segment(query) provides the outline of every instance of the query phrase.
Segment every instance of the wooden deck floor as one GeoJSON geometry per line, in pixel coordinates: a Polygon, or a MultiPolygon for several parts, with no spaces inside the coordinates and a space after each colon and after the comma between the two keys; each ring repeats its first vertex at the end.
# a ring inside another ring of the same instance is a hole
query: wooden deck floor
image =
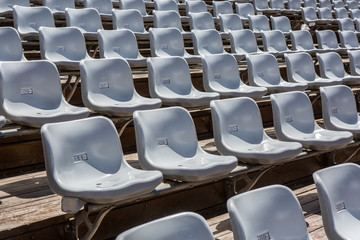
{"type": "MultiPolygon", "coordinates": [[[[305,218],[308,228],[309,233],[313,240],[327,240],[323,225],[317,193],[316,189],[314,184],[307,186],[294,190],[294,192],[297,196],[302,207],[305,218]]],[[[231,226],[229,217],[229,213],[223,213],[214,217],[207,219],[208,224],[209,224],[214,236],[216,240],[233,240],[233,234],[231,230],[231,226]]]]}

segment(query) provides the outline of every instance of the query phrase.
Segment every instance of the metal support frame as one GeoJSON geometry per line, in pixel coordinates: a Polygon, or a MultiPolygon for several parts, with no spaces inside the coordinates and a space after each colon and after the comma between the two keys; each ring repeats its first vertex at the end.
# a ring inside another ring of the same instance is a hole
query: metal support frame
{"type": "Polygon", "coordinates": [[[69,102],[73,96],[81,79],[80,76],[81,75],[69,74],[66,82],[63,89],[63,93],[67,101],[69,102]],[[76,77],[75,81],[72,86],[71,83],[71,82],[73,78],[74,75],[76,77]],[[69,94],[66,95],[65,93],[67,89],[70,91],[69,94]]]}
{"type": "Polygon", "coordinates": [[[330,166],[333,165],[341,164],[346,163],[352,158],[360,151],[360,147],[358,146],[356,146],[355,149],[352,150],[344,149],[338,151],[334,151],[329,153],[327,158],[330,166]],[[344,158],[339,161],[336,161],[336,159],[335,155],[340,151],[344,152],[345,156],[344,158]]]}

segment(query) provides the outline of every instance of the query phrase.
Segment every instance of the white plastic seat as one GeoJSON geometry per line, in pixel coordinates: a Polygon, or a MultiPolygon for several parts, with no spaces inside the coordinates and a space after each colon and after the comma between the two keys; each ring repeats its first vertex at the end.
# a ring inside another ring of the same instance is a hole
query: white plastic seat
{"type": "Polygon", "coordinates": [[[287,78],[289,82],[294,82],[307,83],[309,89],[317,89],[322,86],[328,86],[333,85],[342,84],[342,79],[332,79],[322,78],[317,75],[315,70],[314,63],[309,53],[303,52],[288,54],[284,54],[286,64],[287,74],[287,78]]]}
{"type": "Polygon", "coordinates": [[[292,29],[291,26],[289,18],[285,16],[277,16],[279,17],[270,16],[272,28],[274,30],[278,30],[282,32],[284,34],[289,34],[292,29]]]}
{"type": "Polygon", "coordinates": [[[315,0],[304,0],[304,7],[311,7],[316,10],[317,10],[317,1],[315,0]]]}
{"type": "Polygon", "coordinates": [[[154,1],[154,7],[156,11],[177,11],[175,12],[179,13],[179,10],[177,2],[174,0],[162,0],[158,1],[154,1]]]}
{"type": "Polygon", "coordinates": [[[319,19],[316,14],[316,10],[314,8],[310,7],[303,7],[305,8],[301,8],[302,16],[303,21],[311,27],[316,25],[319,24],[327,24],[331,23],[331,21],[322,19],[319,19]]]}
{"type": "Polygon", "coordinates": [[[212,16],[209,12],[199,12],[197,13],[191,13],[189,14],[190,28],[192,30],[199,30],[216,29],[215,26],[214,20],[212,16]]]}
{"type": "MultiPolygon", "coordinates": [[[[172,27],[176,28],[180,31],[184,38],[185,39],[191,39],[191,32],[186,32],[184,31],[181,23],[181,19],[180,15],[176,12],[171,10],[165,11],[161,11],[155,10],[157,11],[153,11],[153,17],[154,27],[157,28],[167,28],[172,27]]],[[[160,0],[160,2],[162,1],[164,0],[160,0]]]]}
{"type": "Polygon", "coordinates": [[[250,54],[260,54],[264,52],[258,48],[257,41],[255,35],[251,30],[247,29],[233,31],[229,33],[231,48],[231,52],[240,55],[248,56],[250,54]]]}
{"type": "Polygon", "coordinates": [[[74,0],[42,0],[42,5],[48,7],[54,15],[58,15],[63,16],[65,13],[65,9],[68,8],[75,8],[75,4],[74,0]]]}
{"type": "Polygon", "coordinates": [[[341,85],[343,86],[322,87],[320,89],[322,104],[322,114],[324,123],[326,128],[331,130],[348,131],[353,133],[354,139],[360,139],[360,118],[357,111],[356,101],[353,93],[351,89],[347,86],[341,85]]]}
{"type": "Polygon", "coordinates": [[[351,85],[355,85],[359,84],[360,80],[360,76],[353,75],[349,75],[345,70],[344,67],[343,62],[339,54],[334,52],[329,52],[327,53],[317,54],[318,62],[319,60],[320,75],[325,78],[336,79],[342,79],[343,83],[346,84],[351,85]]]}
{"type": "Polygon", "coordinates": [[[191,81],[191,77],[189,67],[185,60],[180,57],[169,57],[167,58],[148,58],[147,62],[148,66],[149,82],[149,90],[151,98],[160,98],[164,105],[177,105],[190,108],[204,106],[208,106],[211,100],[215,100],[219,98],[219,93],[213,93],[201,92],[195,89],[191,81]]]}
{"type": "Polygon", "coordinates": [[[346,30],[348,31],[339,31],[338,33],[340,41],[340,44],[342,48],[345,48],[349,50],[355,49],[359,49],[359,45],[358,38],[355,32],[350,30],[346,30]]]}
{"type": "Polygon", "coordinates": [[[347,9],[349,10],[353,9],[354,10],[359,9],[359,5],[358,1],[347,1],[347,9]]]}
{"type": "Polygon", "coordinates": [[[122,233],[115,240],[132,240],[136,239],[159,240],[169,240],[170,237],[173,240],[191,240],[195,239],[202,240],[214,240],[212,233],[206,221],[203,217],[198,214],[190,212],[185,212],[176,214],[161,218],[147,223],[133,228],[122,233]]]}
{"type": "Polygon", "coordinates": [[[13,12],[13,6],[17,5],[19,6],[30,7],[30,1],[28,0],[0,0],[0,16],[7,16],[12,14],[13,12]]]}
{"type": "Polygon", "coordinates": [[[330,50],[341,50],[339,46],[339,44],[337,38],[335,34],[332,30],[323,30],[319,31],[317,30],[315,31],[317,40],[318,46],[319,49],[330,50]]]}
{"type": "Polygon", "coordinates": [[[354,20],[354,19],[359,18],[360,18],[360,9],[351,9],[350,11],[349,9],[350,17],[350,18],[354,20]]]}
{"type": "Polygon", "coordinates": [[[239,161],[248,164],[275,164],[291,160],[301,153],[302,147],[301,143],[277,141],[271,138],[264,132],[260,111],[255,101],[246,97],[236,98],[212,101],[210,105],[211,109],[214,137],[217,150],[223,155],[228,155],[237,157],[239,161]]]}
{"type": "Polygon", "coordinates": [[[195,54],[201,55],[202,56],[212,54],[219,54],[226,53],[224,49],[222,39],[219,33],[214,29],[209,29],[205,30],[192,30],[192,34],[193,44],[195,54]]]}
{"type": "Polygon", "coordinates": [[[141,14],[142,17],[144,21],[147,21],[152,20],[153,15],[149,15],[147,14],[144,0],[119,0],[121,10],[138,10],[141,14]]]}
{"type": "Polygon", "coordinates": [[[304,51],[310,53],[308,54],[313,54],[319,52],[323,52],[324,50],[316,48],[315,48],[312,36],[310,32],[306,30],[299,30],[297,31],[291,31],[290,33],[290,37],[292,45],[292,49],[296,51],[304,51]]]}
{"type": "Polygon", "coordinates": [[[267,0],[254,0],[253,3],[256,12],[259,16],[259,13],[270,14],[272,14],[278,12],[280,11],[278,10],[271,9],[270,10],[269,5],[267,0]]]}
{"type": "Polygon", "coordinates": [[[284,1],[282,0],[271,0],[269,1],[270,7],[271,9],[278,10],[282,13],[284,14],[289,13],[293,12],[292,11],[286,10],[284,5],[284,1]]]}
{"type": "Polygon", "coordinates": [[[186,52],[184,45],[184,41],[180,31],[176,28],[150,28],[149,33],[150,31],[150,39],[151,53],[152,57],[163,57],[161,58],[172,56],[176,56],[183,57],[189,64],[198,63],[201,61],[200,56],[192,55],[186,52]]]}
{"type": "Polygon", "coordinates": [[[359,230],[360,222],[359,212],[360,182],[360,170],[359,165],[352,163],[346,163],[316,171],[313,175],[314,182],[315,182],[320,204],[321,213],[325,231],[328,239],[333,240],[357,239],[360,232],[359,230]]]}
{"type": "Polygon", "coordinates": [[[19,124],[34,127],[39,127],[45,123],[65,121],[87,117],[89,113],[88,109],[72,106],[66,102],[62,94],[60,77],[55,65],[50,62],[38,60],[40,61],[10,62],[1,62],[0,67],[1,79],[0,77],[1,91],[0,95],[1,101],[1,114],[11,121],[19,124]]]}
{"type": "Polygon", "coordinates": [[[319,4],[320,8],[327,8],[332,9],[332,4],[330,0],[319,0],[319,4]]]}
{"type": "Polygon", "coordinates": [[[136,111],[133,116],[134,122],[137,145],[137,150],[140,164],[143,169],[155,170],[160,170],[166,179],[185,181],[190,182],[201,181],[216,178],[226,174],[236,167],[238,162],[236,158],[232,156],[220,156],[207,153],[199,146],[194,123],[190,114],[186,109],[179,107],[170,107],[161,109],[142,111],[136,111]]]}
{"type": "Polygon", "coordinates": [[[122,117],[125,116],[132,116],[133,112],[137,110],[142,110],[158,108],[162,105],[160,99],[155,99],[145,98],[139,95],[135,90],[131,70],[125,59],[115,58],[117,59],[97,59],[81,61],[80,66],[82,81],[82,85],[81,89],[82,93],[82,100],[85,106],[94,111],[103,114],[122,117]]]}
{"type": "Polygon", "coordinates": [[[232,56],[228,54],[219,54],[215,55],[207,55],[204,57],[202,57],[203,75],[203,84],[205,91],[210,92],[217,92],[223,97],[239,97],[243,96],[255,98],[259,98],[266,94],[267,89],[263,87],[257,87],[249,86],[243,83],[240,78],[239,74],[238,65],[236,59],[232,56]]]}
{"type": "Polygon", "coordinates": [[[146,171],[133,168],[128,164],[124,158],[120,141],[117,131],[111,120],[104,117],[95,117],[86,119],[57,123],[47,124],[42,127],[41,131],[46,169],[50,188],[54,192],[64,197],[77,198],[89,203],[102,204],[106,204],[118,202],[127,199],[136,197],[150,192],[162,182],[162,174],[158,171],[146,171]]]}
{"type": "Polygon", "coordinates": [[[49,8],[45,7],[27,7],[15,5],[13,8],[14,27],[16,28],[22,39],[30,40],[33,39],[38,39],[39,35],[39,26],[51,27],[55,27],[55,22],[52,14],[49,8]]]}
{"type": "Polygon", "coordinates": [[[307,87],[307,83],[293,83],[284,81],[281,76],[278,64],[276,59],[273,55],[269,54],[262,54],[260,55],[250,55],[247,57],[248,71],[248,78],[250,85],[255,86],[261,86],[267,88],[269,93],[277,92],[290,91],[304,91],[307,87]]]}
{"type": "Polygon", "coordinates": [[[333,1],[333,8],[334,10],[338,8],[345,8],[345,5],[343,1],[341,0],[335,0],[337,1],[333,1]]]}
{"type": "Polygon", "coordinates": [[[222,14],[233,14],[233,8],[231,2],[225,0],[223,1],[213,1],[213,13],[214,17],[220,18],[219,17],[219,15],[222,14]]]}
{"type": "Polygon", "coordinates": [[[333,11],[335,11],[335,15],[337,19],[345,18],[349,18],[348,11],[344,8],[337,8],[333,11]]]}
{"type": "Polygon", "coordinates": [[[99,12],[94,8],[71,9],[67,8],[66,10],[65,8],[65,13],[66,23],[68,27],[75,27],[79,29],[81,31],[85,38],[92,40],[96,40],[97,38],[97,31],[103,29],[102,22],[99,12]]]}
{"type": "Polygon", "coordinates": [[[342,31],[354,31],[355,33],[355,29],[353,20],[349,18],[344,18],[342,19],[338,19],[337,21],[339,26],[339,30],[342,31]]]}
{"type": "Polygon", "coordinates": [[[253,4],[249,3],[235,3],[236,13],[240,16],[242,20],[248,20],[248,16],[251,15],[255,15],[255,12],[253,4]]]}
{"type": "Polygon", "coordinates": [[[207,7],[205,3],[206,2],[200,1],[186,1],[186,13],[187,17],[190,13],[207,12],[207,7]]]}
{"type": "Polygon", "coordinates": [[[148,31],[145,30],[144,23],[143,19],[140,12],[139,11],[135,9],[123,10],[113,9],[112,12],[112,16],[113,28],[114,30],[125,29],[131,30],[135,35],[138,39],[148,39],[149,35],[148,31]]]}
{"type": "Polygon", "coordinates": [[[87,52],[84,36],[79,29],[74,27],[59,28],[39,27],[39,38],[41,54],[41,59],[46,59],[55,63],[59,69],[64,69],[75,70],[79,69],[79,64],[81,60],[86,59],[91,59],[87,52]]]}
{"type": "Polygon", "coordinates": [[[14,28],[10,27],[0,27],[0,61],[26,61],[26,59],[24,56],[21,40],[19,34],[14,28]]]}
{"type": "Polygon", "coordinates": [[[301,1],[295,0],[288,0],[288,8],[289,10],[293,10],[297,12],[300,12],[301,10],[301,1]]]}
{"type": "Polygon", "coordinates": [[[84,7],[87,8],[95,8],[99,13],[101,17],[105,17],[107,19],[111,19],[113,6],[112,0],[84,0],[84,7]]]}
{"type": "Polygon", "coordinates": [[[271,31],[270,26],[268,18],[264,15],[250,15],[249,18],[249,27],[254,33],[255,34],[261,34],[262,31],[271,31]]]}
{"type": "Polygon", "coordinates": [[[307,228],[303,213],[299,202],[294,193],[287,187],[280,185],[272,185],[240,194],[231,198],[227,202],[227,207],[230,217],[231,224],[234,236],[234,240],[246,240],[257,239],[261,240],[274,239],[294,239],[311,240],[307,228]]]}
{"type": "Polygon", "coordinates": [[[360,76],[360,50],[348,50],[349,61],[350,69],[350,74],[354,76],[360,76]]]}
{"type": "Polygon", "coordinates": [[[281,55],[285,53],[291,52],[288,47],[286,41],[284,34],[279,30],[274,30],[270,31],[264,31],[261,33],[264,51],[276,55],[281,55]]]}
{"type": "Polygon", "coordinates": [[[332,15],[331,9],[324,7],[326,8],[318,8],[318,11],[319,19],[324,20],[328,20],[330,24],[331,23],[335,23],[337,21],[335,20],[334,19],[332,15]]]}
{"type": "Polygon", "coordinates": [[[321,128],[315,121],[311,102],[308,96],[302,92],[295,91],[284,93],[274,94],[270,95],[272,106],[274,124],[276,136],[279,140],[300,142],[304,148],[309,148],[314,150],[325,151],[332,150],[336,148],[345,146],[352,141],[352,133],[345,131],[334,131],[321,128]]]}
{"type": "Polygon", "coordinates": [[[126,59],[130,66],[137,67],[142,67],[146,66],[146,58],[142,56],[139,52],[138,46],[135,35],[132,31],[125,29],[119,30],[99,30],[98,33],[99,50],[101,58],[122,58],[126,59]]]}
{"type": "Polygon", "coordinates": [[[243,26],[241,18],[238,14],[220,14],[219,16],[220,24],[220,28],[221,32],[229,33],[229,32],[243,29],[243,26]]]}

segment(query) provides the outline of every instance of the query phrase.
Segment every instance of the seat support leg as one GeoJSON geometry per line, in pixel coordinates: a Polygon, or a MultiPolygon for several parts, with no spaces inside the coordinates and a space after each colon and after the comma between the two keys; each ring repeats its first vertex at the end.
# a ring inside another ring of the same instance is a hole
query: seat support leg
{"type": "Polygon", "coordinates": [[[338,161],[336,161],[336,157],[335,155],[340,151],[334,151],[330,153],[329,153],[328,157],[328,161],[330,166],[333,165],[341,164],[346,163],[356,155],[360,151],[360,147],[355,147],[355,149],[351,150],[346,149],[342,150],[341,150],[345,155],[346,156],[342,159],[338,161]]]}

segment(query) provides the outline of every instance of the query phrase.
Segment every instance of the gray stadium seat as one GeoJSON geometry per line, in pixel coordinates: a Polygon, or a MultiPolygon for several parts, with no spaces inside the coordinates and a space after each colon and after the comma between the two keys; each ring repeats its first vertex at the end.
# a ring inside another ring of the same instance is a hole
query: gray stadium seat
{"type": "Polygon", "coordinates": [[[66,7],[67,8],[75,8],[75,5],[74,0],[42,0],[42,5],[48,7],[54,15],[64,16],[66,7]]]}
{"type": "Polygon", "coordinates": [[[354,50],[359,49],[359,45],[358,38],[355,32],[350,30],[346,30],[348,31],[339,31],[338,33],[340,40],[340,44],[342,48],[345,48],[349,50],[354,50]]]}
{"type": "Polygon", "coordinates": [[[222,39],[219,33],[214,29],[209,29],[207,30],[192,30],[192,36],[193,42],[194,52],[202,56],[212,54],[219,54],[226,53],[224,49],[222,39]]]}
{"type": "Polygon", "coordinates": [[[338,147],[343,147],[352,141],[352,133],[345,131],[334,131],[323,129],[316,123],[311,102],[308,96],[302,92],[295,91],[284,93],[274,94],[270,95],[272,106],[274,124],[276,136],[279,140],[288,141],[300,142],[304,148],[309,148],[314,150],[325,151],[332,150],[338,147]]]}
{"type": "Polygon", "coordinates": [[[205,3],[206,2],[200,1],[186,1],[186,15],[189,15],[190,13],[207,12],[207,7],[205,3]]]}
{"type": "Polygon", "coordinates": [[[194,123],[190,114],[186,109],[179,107],[170,107],[161,109],[142,111],[137,111],[133,114],[139,162],[143,169],[155,170],[160,170],[166,179],[177,180],[191,182],[200,181],[217,178],[228,173],[237,166],[238,162],[236,158],[232,156],[220,156],[207,153],[199,146],[194,123]]]}
{"type": "Polygon", "coordinates": [[[241,18],[238,14],[220,14],[219,16],[220,24],[220,28],[221,32],[229,33],[229,32],[243,29],[243,26],[241,18]]]}
{"type": "Polygon", "coordinates": [[[250,54],[262,54],[263,52],[258,48],[257,41],[255,35],[251,30],[247,29],[242,29],[244,30],[239,30],[230,32],[229,37],[230,37],[231,51],[233,53],[246,56],[250,54]]]}
{"type": "Polygon", "coordinates": [[[299,30],[297,31],[291,31],[290,33],[290,37],[292,45],[292,49],[296,51],[302,51],[310,53],[308,54],[313,54],[319,52],[324,52],[324,50],[316,48],[315,48],[312,36],[310,32],[306,30],[299,30]]]}
{"type": "Polygon", "coordinates": [[[359,5],[358,1],[347,1],[347,9],[350,10],[354,10],[359,9],[359,5]]]}
{"type": "Polygon", "coordinates": [[[122,117],[125,116],[132,116],[133,112],[137,110],[143,110],[157,108],[161,107],[161,101],[158,99],[151,99],[140,96],[135,90],[131,70],[126,60],[119,58],[114,59],[97,59],[81,61],[80,66],[82,81],[82,85],[81,89],[82,93],[82,100],[85,106],[94,111],[103,114],[122,117]]]}
{"type": "Polygon", "coordinates": [[[358,227],[360,223],[359,211],[360,185],[360,169],[358,165],[353,163],[346,163],[316,171],[313,176],[319,199],[322,218],[326,235],[329,240],[334,240],[357,239],[360,232],[358,227]]]}
{"type": "Polygon", "coordinates": [[[302,146],[300,143],[279,141],[271,138],[264,132],[260,111],[255,101],[246,97],[212,101],[210,105],[211,109],[214,137],[217,150],[223,155],[228,155],[237,157],[239,161],[248,164],[275,164],[288,161],[296,157],[302,150],[302,146]]]}
{"type": "Polygon", "coordinates": [[[270,26],[268,18],[264,15],[250,15],[249,18],[249,28],[257,35],[261,34],[262,31],[271,31],[270,26]]]}
{"type": "MultiPolygon", "coordinates": [[[[178,29],[181,33],[185,39],[191,39],[191,36],[192,38],[191,32],[185,32],[183,29],[180,15],[176,12],[172,10],[165,11],[161,11],[155,10],[157,11],[153,11],[153,19],[154,27],[157,28],[166,28],[173,27],[178,29]]],[[[164,0],[160,0],[161,3],[164,0]]]]}
{"type": "Polygon", "coordinates": [[[350,70],[350,74],[354,76],[360,76],[360,50],[350,50],[352,51],[348,51],[349,60],[350,70]]]}
{"type": "Polygon", "coordinates": [[[112,17],[112,11],[113,7],[112,0],[84,0],[84,7],[87,8],[93,8],[97,9],[101,17],[110,18],[112,17]]]}
{"type": "Polygon", "coordinates": [[[77,198],[89,203],[102,204],[109,204],[136,197],[150,192],[162,182],[162,174],[158,171],[147,171],[135,169],[128,164],[124,158],[120,140],[116,129],[111,120],[104,117],[95,117],[86,119],[57,123],[47,124],[42,127],[41,131],[46,169],[50,188],[55,193],[68,198],[77,198]]]}
{"type": "Polygon", "coordinates": [[[214,240],[212,233],[205,219],[200,215],[195,213],[189,212],[185,212],[176,214],[161,218],[144,224],[133,228],[122,233],[115,240],[133,240],[137,239],[158,240],[202,240],[214,240]]]}
{"type": "Polygon", "coordinates": [[[147,62],[148,66],[149,80],[149,90],[151,98],[160,98],[164,105],[177,105],[190,108],[204,106],[208,106],[211,100],[219,99],[219,93],[213,93],[201,92],[195,89],[192,84],[189,67],[184,59],[180,57],[169,57],[167,58],[148,58],[147,62]]]}
{"type": "Polygon", "coordinates": [[[298,82],[307,83],[309,89],[318,89],[322,86],[328,86],[333,85],[342,84],[342,79],[332,79],[322,78],[318,76],[315,70],[314,63],[312,58],[309,53],[303,52],[298,52],[300,53],[286,54],[284,55],[285,57],[287,73],[287,78],[289,82],[298,82]]]}
{"type": "Polygon", "coordinates": [[[253,4],[249,3],[235,3],[236,13],[240,16],[242,20],[248,20],[249,15],[255,15],[254,7],[253,4]]]}
{"type": "Polygon", "coordinates": [[[39,26],[51,27],[55,27],[55,22],[52,14],[49,8],[45,7],[27,7],[15,5],[13,8],[14,27],[16,28],[22,39],[27,40],[39,39],[39,26]]]}
{"type": "Polygon", "coordinates": [[[284,81],[281,76],[278,64],[276,59],[273,55],[269,54],[261,54],[259,55],[250,55],[247,57],[248,71],[248,78],[250,85],[255,86],[261,86],[267,88],[269,93],[277,92],[290,91],[304,91],[307,87],[307,83],[292,83],[284,81]]]}
{"type": "Polygon", "coordinates": [[[23,125],[34,127],[41,127],[42,124],[47,123],[65,121],[86,117],[90,114],[87,108],[76,107],[71,105],[66,102],[63,96],[61,86],[60,77],[55,65],[47,61],[40,61],[8,62],[0,62],[0,69],[1,76],[0,80],[1,90],[0,96],[1,100],[1,114],[11,121],[23,125]]]}
{"type": "Polygon", "coordinates": [[[360,9],[354,9],[356,10],[353,9],[349,10],[349,11],[351,19],[353,19],[353,20],[357,18],[360,18],[360,9]]]}
{"type": "Polygon", "coordinates": [[[324,123],[326,128],[331,130],[348,131],[353,133],[354,139],[360,139],[360,118],[358,114],[357,109],[355,97],[351,89],[347,86],[342,85],[340,86],[324,87],[320,88],[321,97],[322,103],[322,114],[324,123]]]}
{"type": "Polygon", "coordinates": [[[352,85],[356,85],[359,84],[360,80],[360,76],[352,75],[350,75],[345,71],[342,59],[341,59],[340,55],[334,52],[329,52],[327,53],[317,54],[318,62],[319,60],[320,75],[325,78],[338,79],[342,79],[344,84],[352,85]]]}
{"type": "Polygon", "coordinates": [[[239,73],[238,65],[236,59],[232,55],[228,54],[218,54],[214,55],[207,55],[204,57],[202,57],[203,75],[203,84],[205,91],[210,92],[217,92],[223,97],[239,97],[243,96],[255,98],[259,98],[266,94],[267,89],[263,87],[257,87],[249,86],[243,83],[240,78],[239,73]]]}
{"type": "Polygon", "coordinates": [[[274,30],[270,31],[264,31],[261,33],[264,51],[276,55],[274,56],[280,55],[291,52],[288,47],[286,41],[284,34],[279,30],[274,30]]]}
{"type": "Polygon", "coordinates": [[[343,1],[341,0],[335,0],[337,1],[333,1],[333,8],[334,10],[338,8],[345,8],[345,5],[343,1]]]}
{"type": "Polygon", "coordinates": [[[270,16],[272,28],[274,30],[278,30],[282,32],[282,33],[286,35],[289,34],[292,29],[291,26],[289,18],[285,16],[270,16]]]}
{"type": "Polygon", "coordinates": [[[30,7],[30,1],[28,0],[0,0],[0,16],[8,16],[13,14],[13,6],[17,5],[19,6],[30,7]]]}
{"type": "Polygon", "coordinates": [[[349,18],[349,16],[348,11],[344,8],[337,8],[333,11],[335,11],[335,15],[337,19],[345,18],[349,18]]]}
{"type": "Polygon", "coordinates": [[[280,11],[278,10],[269,8],[269,4],[267,0],[254,0],[253,3],[255,10],[258,16],[259,15],[262,13],[267,14],[272,14],[280,11]]]}
{"type": "Polygon", "coordinates": [[[352,19],[348,18],[344,18],[342,19],[338,19],[337,21],[339,26],[339,30],[342,31],[355,31],[354,23],[352,19]]]}
{"type": "Polygon", "coordinates": [[[79,29],[74,27],[59,28],[39,27],[39,38],[41,54],[41,59],[46,59],[55,63],[58,68],[62,69],[75,70],[79,69],[79,64],[81,60],[86,59],[91,59],[87,52],[84,36],[79,29]]]}
{"type": "Polygon", "coordinates": [[[18,33],[14,28],[8,27],[0,27],[0,61],[26,61],[26,59],[24,56],[22,45],[20,37],[18,33]]]}
{"type": "Polygon", "coordinates": [[[231,2],[225,0],[223,1],[213,1],[213,15],[218,18],[220,14],[233,14],[233,8],[231,2]]]}
{"type": "Polygon", "coordinates": [[[113,9],[112,12],[112,16],[113,28],[114,30],[123,29],[128,29],[132,31],[138,39],[148,39],[149,37],[149,33],[145,30],[143,18],[142,17],[140,11],[139,11],[135,9],[123,10],[113,9]]]}
{"type": "Polygon", "coordinates": [[[288,8],[289,10],[293,10],[299,12],[300,12],[301,8],[301,1],[295,0],[288,0],[288,8]]]}
{"type": "Polygon", "coordinates": [[[304,0],[304,7],[311,7],[316,10],[317,10],[317,1],[315,0],[304,0]]]}
{"type": "Polygon", "coordinates": [[[171,11],[169,10],[176,11],[178,14],[179,12],[178,5],[176,1],[174,0],[162,0],[158,1],[154,1],[154,7],[156,11],[171,11]]]}
{"type": "Polygon", "coordinates": [[[319,0],[319,7],[322,8],[327,8],[331,10],[332,8],[332,4],[330,0],[319,0]]]}
{"type": "Polygon", "coordinates": [[[215,25],[214,20],[212,16],[209,12],[199,12],[197,13],[191,13],[189,14],[190,28],[192,30],[200,30],[215,29],[215,25]]]}
{"type": "Polygon", "coordinates": [[[139,11],[144,21],[148,21],[152,19],[153,16],[152,15],[148,15],[146,11],[145,2],[144,0],[119,0],[121,10],[133,10],[135,9],[139,11]]]}
{"type": "Polygon", "coordinates": [[[317,30],[315,31],[317,40],[318,46],[319,49],[330,50],[334,51],[339,50],[341,50],[339,46],[339,44],[337,38],[335,34],[332,30],[323,30],[319,31],[317,30]]]}
{"type": "Polygon", "coordinates": [[[100,56],[102,58],[123,58],[127,60],[131,67],[142,67],[146,66],[146,58],[142,56],[139,52],[137,41],[135,36],[133,32],[127,29],[123,29],[119,30],[98,30],[98,37],[100,56]]]}
{"type": "Polygon", "coordinates": [[[299,202],[293,192],[287,187],[280,185],[272,185],[240,194],[231,198],[227,202],[227,207],[230,217],[231,224],[235,240],[245,240],[256,239],[260,240],[277,239],[294,239],[311,240],[307,228],[303,213],[299,202]]]}
{"type": "Polygon", "coordinates": [[[333,18],[331,9],[330,9],[326,7],[324,8],[318,8],[318,11],[319,19],[324,20],[328,20],[330,24],[331,23],[335,23],[337,21],[333,19],[335,18],[333,18]]]}

